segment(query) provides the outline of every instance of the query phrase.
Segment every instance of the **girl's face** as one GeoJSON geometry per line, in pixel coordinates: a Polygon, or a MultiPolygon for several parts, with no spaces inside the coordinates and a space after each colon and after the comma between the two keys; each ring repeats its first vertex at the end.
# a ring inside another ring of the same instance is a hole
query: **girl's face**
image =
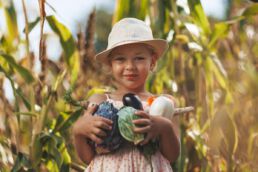
{"type": "Polygon", "coordinates": [[[111,61],[111,69],[116,82],[118,87],[124,90],[131,91],[140,91],[144,90],[145,82],[149,73],[150,69],[154,67],[156,60],[155,56],[147,46],[143,44],[130,44],[128,45],[121,46],[119,47],[114,49],[110,55],[111,61]]]}

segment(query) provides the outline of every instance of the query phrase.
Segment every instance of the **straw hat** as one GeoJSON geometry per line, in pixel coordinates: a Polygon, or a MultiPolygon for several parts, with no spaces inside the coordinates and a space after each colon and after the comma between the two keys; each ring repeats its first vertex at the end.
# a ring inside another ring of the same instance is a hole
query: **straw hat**
{"type": "Polygon", "coordinates": [[[103,62],[108,65],[108,56],[113,49],[119,46],[124,45],[136,43],[143,43],[152,46],[154,50],[158,57],[158,58],[161,57],[168,47],[168,44],[166,40],[162,39],[154,39],[153,36],[151,28],[144,22],[135,18],[124,18],[115,24],[112,29],[109,35],[108,40],[108,44],[107,49],[97,54],[95,57],[96,60],[103,62]]]}

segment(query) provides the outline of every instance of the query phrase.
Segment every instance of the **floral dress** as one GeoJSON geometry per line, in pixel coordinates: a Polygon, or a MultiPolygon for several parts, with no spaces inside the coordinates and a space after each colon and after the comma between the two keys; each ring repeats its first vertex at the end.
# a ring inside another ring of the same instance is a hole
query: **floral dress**
{"type": "MultiPolygon", "coordinates": [[[[171,166],[169,162],[166,158],[164,158],[160,151],[156,151],[156,153],[152,155],[150,159],[148,159],[141,153],[137,147],[129,143],[126,143],[119,148],[119,149],[114,152],[106,154],[96,155],[89,165],[87,167],[85,171],[86,172],[152,172],[172,172],[172,170],[171,166]]],[[[112,99],[111,100],[107,94],[107,101],[114,104],[113,105],[117,108],[121,108],[124,104],[120,101],[116,101],[112,99]]],[[[143,107],[147,109],[147,102],[143,102],[143,107]]]]}

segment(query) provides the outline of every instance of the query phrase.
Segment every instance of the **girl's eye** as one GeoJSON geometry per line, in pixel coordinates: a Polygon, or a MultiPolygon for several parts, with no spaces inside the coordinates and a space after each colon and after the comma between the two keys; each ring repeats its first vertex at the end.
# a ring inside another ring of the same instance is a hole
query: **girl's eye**
{"type": "Polygon", "coordinates": [[[125,60],[125,58],[123,57],[116,57],[112,60],[116,61],[120,61],[120,62],[125,60]]]}
{"type": "Polygon", "coordinates": [[[140,57],[135,57],[136,60],[141,60],[139,61],[144,60],[145,60],[145,57],[138,56],[140,57]]]}

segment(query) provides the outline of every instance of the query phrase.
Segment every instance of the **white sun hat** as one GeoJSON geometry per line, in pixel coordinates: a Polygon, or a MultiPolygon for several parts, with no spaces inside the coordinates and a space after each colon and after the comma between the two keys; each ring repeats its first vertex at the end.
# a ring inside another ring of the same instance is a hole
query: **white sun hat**
{"type": "Polygon", "coordinates": [[[109,63],[108,58],[108,56],[114,48],[124,45],[137,43],[141,43],[149,45],[152,47],[157,55],[157,58],[160,58],[168,48],[168,43],[166,40],[162,39],[154,39],[153,36],[151,28],[146,23],[141,20],[134,18],[123,18],[123,19],[116,23],[113,27],[109,35],[108,40],[108,45],[106,49],[95,56],[95,59],[104,63],[107,64],[109,63]]]}

